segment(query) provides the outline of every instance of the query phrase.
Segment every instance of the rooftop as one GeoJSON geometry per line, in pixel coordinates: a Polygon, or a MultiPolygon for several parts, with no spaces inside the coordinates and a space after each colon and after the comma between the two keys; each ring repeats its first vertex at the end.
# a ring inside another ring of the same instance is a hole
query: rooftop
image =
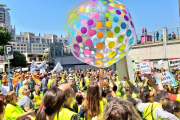
{"type": "Polygon", "coordinates": [[[0,4],[0,7],[8,7],[4,4],[0,4]]]}

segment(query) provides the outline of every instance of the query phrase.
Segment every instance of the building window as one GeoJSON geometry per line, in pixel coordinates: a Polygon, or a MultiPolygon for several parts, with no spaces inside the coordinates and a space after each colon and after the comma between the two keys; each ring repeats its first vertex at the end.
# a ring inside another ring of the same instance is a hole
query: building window
{"type": "Polygon", "coordinates": [[[42,46],[45,47],[45,45],[42,46]]]}
{"type": "Polygon", "coordinates": [[[49,39],[47,39],[47,43],[49,44],[49,39]]]}
{"type": "Polygon", "coordinates": [[[45,48],[42,49],[45,50],[45,48]]]}
{"type": "Polygon", "coordinates": [[[41,50],[41,48],[38,49],[41,50]]]}
{"type": "Polygon", "coordinates": [[[16,41],[19,42],[21,42],[21,37],[16,37],[16,41]]]}
{"type": "Polygon", "coordinates": [[[35,48],[32,49],[35,50],[35,48]]]}
{"type": "Polygon", "coordinates": [[[26,50],[26,48],[23,49],[26,50]]]}
{"type": "Polygon", "coordinates": [[[23,44],[20,45],[23,46],[23,44]]]}
{"type": "Polygon", "coordinates": [[[13,49],[16,49],[16,47],[13,47],[13,49]]]}
{"type": "Polygon", "coordinates": [[[35,47],[35,44],[33,44],[33,47],[35,47]]]}
{"type": "Polygon", "coordinates": [[[40,43],[40,38],[36,38],[36,43],[40,43]]]}
{"type": "Polygon", "coordinates": [[[26,44],[23,45],[26,46],[26,44]]]}
{"type": "Polygon", "coordinates": [[[38,45],[35,46],[38,47],[38,45]]]}
{"type": "Polygon", "coordinates": [[[41,47],[41,45],[38,46],[41,47]]]}
{"type": "Polygon", "coordinates": [[[17,47],[17,50],[20,50],[20,47],[17,47]]]}
{"type": "Polygon", "coordinates": [[[50,43],[52,43],[52,39],[50,39],[50,43]]]}
{"type": "Polygon", "coordinates": [[[17,44],[17,46],[20,46],[20,44],[17,44]]]}
{"type": "Polygon", "coordinates": [[[60,43],[62,43],[62,40],[59,40],[60,43]]]}
{"type": "Polygon", "coordinates": [[[45,46],[48,47],[48,45],[45,46]]]}
{"type": "Polygon", "coordinates": [[[13,46],[16,46],[16,44],[13,44],[13,46]]]}
{"type": "Polygon", "coordinates": [[[38,50],[38,48],[35,49],[38,50]]]}
{"type": "Polygon", "coordinates": [[[21,50],[23,50],[23,47],[21,47],[21,50]]]}
{"type": "Polygon", "coordinates": [[[23,53],[23,51],[20,52],[23,53]]]}
{"type": "Polygon", "coordinates": [[[46,39],[44,38],[40,39],[42,40],[42,43],[46,43],[46,39]]]}

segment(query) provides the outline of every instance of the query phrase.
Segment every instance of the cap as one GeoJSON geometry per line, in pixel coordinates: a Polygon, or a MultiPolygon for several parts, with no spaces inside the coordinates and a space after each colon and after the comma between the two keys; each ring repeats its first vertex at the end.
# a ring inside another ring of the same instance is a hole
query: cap
{"type": "Polygon", "coordinates": [[[29,77],[29,75],[24,76],[27,77],[29,77]]]}
{"type": "Polygon", "coordinates": [[[18,73],[14,74],[17,76],[20,74],[18,73]]]}

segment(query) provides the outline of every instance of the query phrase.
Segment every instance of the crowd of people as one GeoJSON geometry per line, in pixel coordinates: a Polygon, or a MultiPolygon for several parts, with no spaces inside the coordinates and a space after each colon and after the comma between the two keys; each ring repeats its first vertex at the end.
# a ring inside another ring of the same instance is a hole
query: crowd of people
{"type": "Polygon", "coordinates": [[[134,77],[134,81],[128,79],[128,77],[119,78],[116,71],[108,69],[88,69],[80,70],[73,70],[56,72],[47,72],[42,75],[38,72],[34,74],[27,72],[16,72],[7,74],[3,73],[0,88],[0,120],[84,120],[148,120],[179,120],[180,116],[180,89],[179,85],[180,81],[180,75],[178,69],[171,71],[176,81],[177,86],[173,87],[168,84],[162,85],[162,75],[158,76],[159,82],[157,83],[155,79],[155,74],[167,71],[163,69],[153,69],[150,75],[145,74],[143,75],[139,72],[135,72],[134,77]]]}

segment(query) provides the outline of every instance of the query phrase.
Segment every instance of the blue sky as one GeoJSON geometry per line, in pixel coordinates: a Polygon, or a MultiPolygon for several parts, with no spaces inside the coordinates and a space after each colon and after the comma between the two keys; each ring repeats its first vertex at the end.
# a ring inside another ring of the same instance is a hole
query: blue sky
{"type": "MultiPolygon", "coordinates": [[[[0,4],[6,4],[9,9],[10,7],[11,23],[11,24],[16,26],[16,34],[19,34],[21,30],[21,32],[32,32],[36,34],[37,36],[40,32],[42,36],[44,33],[49,34],[55,34],[59,36],[62,34],[64,36],[68,34],[64,31],[64,23],[65,25],[67,15],[69,10],[75,7],[79,3],[84,1],[86,0],[0,0],[0,4]]],[[[117,0],[123,3],[129,9],[133,19],[135,25],[136,33],[141,33],[142,27],[146,27],[148,31],[160,30],[164,27],[170,28],[171,27],[175,27],[179,26],[179,13],[178,0],[117,0]]]]}

